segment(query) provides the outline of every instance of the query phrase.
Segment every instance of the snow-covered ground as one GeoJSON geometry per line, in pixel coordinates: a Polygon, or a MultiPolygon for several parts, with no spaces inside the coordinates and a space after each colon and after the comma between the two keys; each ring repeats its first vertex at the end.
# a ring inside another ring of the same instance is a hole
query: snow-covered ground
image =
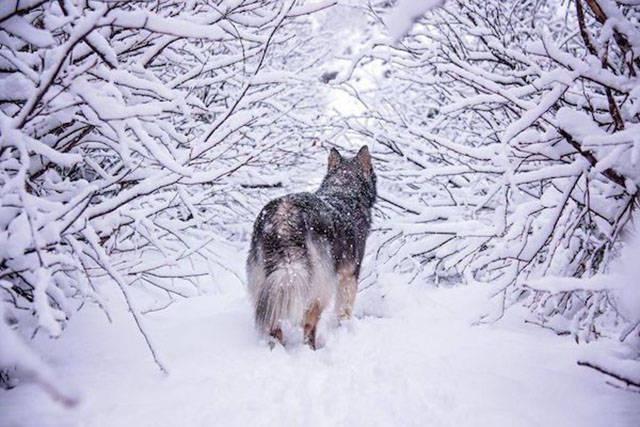
{"type": "Polygon", "coordinates": [[[358,318],[338,328],[325,324],[321,334],[325,346],[316,352],[303,348],[269,350],[253,333],[250,306],[240,283],[232,283],[220,293],[184,300],[163,311],[147,315],[155,343],[170,369],[170,376],[160,375],[125,311],[116,312],[114,323],[109,325],[98,310],[86,309],[77,314],[62,338],[53,342],[40,337],[36,342],[64,380],[81,387],[82,401],[75,409],[65,409],[50,401],[38,387],[26,385],[0,393],[0,425],[5,426],[104,426],[325,425],[536,426],[637,426],[640,419],[640,395],[606,385],[604,376],[576,365],[576,358],[596,348],[581,346],[538,327],[526,327],[512,319],[491,325],[471,326],[485,301],[482,289],[470,287],[445,289],[407,287],[398,277],[382,277],[383,286],[364,292],[358,301],[358,318]]]}

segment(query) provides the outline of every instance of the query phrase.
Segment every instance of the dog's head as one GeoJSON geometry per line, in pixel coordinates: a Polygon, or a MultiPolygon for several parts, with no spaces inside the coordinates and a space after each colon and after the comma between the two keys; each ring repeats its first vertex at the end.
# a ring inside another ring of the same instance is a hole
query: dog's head
{"type": "Polygon", "coordinates": [[[334,148],[331,149],[328,160],[328,168],[325,182],[335,185],[340,185],[345,191],[361,193],[359,195],[366,197],[369,205],[373,205],[376,195],[376,178],[372,162],[372,158],[367,146],[363,146],[353,158],[345,158],[334,148]]]}

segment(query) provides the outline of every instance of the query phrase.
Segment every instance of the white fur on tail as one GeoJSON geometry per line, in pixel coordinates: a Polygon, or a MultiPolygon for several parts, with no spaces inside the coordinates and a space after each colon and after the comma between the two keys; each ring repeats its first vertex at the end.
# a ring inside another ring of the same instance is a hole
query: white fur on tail
{"type": "Polygon", "coordinates": [[[248,263],[247,267],[249,290],[255,310],[256,327],[262,332],[268,334],[277,329],[285,329],[301,327],[304,317],[305,311],[318,301],[321,311],[330,303],[336,292],[338,279],[333,265],[328,247],[317,244],[307,238],[307,251],[304,255],[278,260],[276,269],[269,275],[265,275],[264,262],[262,250],[258,249],[256,259],[248,263]],[[308,262],[304,257],[308,257],[308,262]]]}

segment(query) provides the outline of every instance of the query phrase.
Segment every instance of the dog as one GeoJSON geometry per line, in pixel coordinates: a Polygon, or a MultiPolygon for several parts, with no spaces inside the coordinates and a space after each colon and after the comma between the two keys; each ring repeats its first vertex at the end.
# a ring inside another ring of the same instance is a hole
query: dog
{"type": "Polygon", "coordinates": [[[285,332],[294,328],[302,329],[305,344],[316,350],[316,327],[323,312],[333,300],[338,319],[345,320],[351,317],[357,290],[359,273],[372,220],[371,213],[376,197],[376,178],[368,146],[363,146],[354,158],[344,158],[334,147],[330,151],[326,174],[317,192],[289,194],[271,201],[260,212],[254,224],[249,254],[247,260],[247,273],[249,293],[253,304],[256,329],[262,334],[270,337],[272,346],[277,342],[284,346],[286,342],[285,332]]]}

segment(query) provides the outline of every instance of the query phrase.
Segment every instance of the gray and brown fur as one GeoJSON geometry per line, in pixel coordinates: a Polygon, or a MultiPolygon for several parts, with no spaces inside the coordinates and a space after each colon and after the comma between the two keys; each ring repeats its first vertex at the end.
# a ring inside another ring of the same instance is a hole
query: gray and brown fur
{"type": "Polygon", "coordinates": [[[339,318],[346,319],[351,316],[357,290],[357,283],[371,221],[371,210],[376,197],[376,180],[368,147],[363,146],[355,157],[345,160],[335,148],[330,151],[327,172],[317,192],[290,194],[271,201],[262,209],[255,222],[247,266],[248,285],[255,311],[255,323],[258,330],[285,344],[284,330],[285,324],[303,330],[305,342],[315,349],[317,324],[325,308],[333,301],[339,318]]]}

